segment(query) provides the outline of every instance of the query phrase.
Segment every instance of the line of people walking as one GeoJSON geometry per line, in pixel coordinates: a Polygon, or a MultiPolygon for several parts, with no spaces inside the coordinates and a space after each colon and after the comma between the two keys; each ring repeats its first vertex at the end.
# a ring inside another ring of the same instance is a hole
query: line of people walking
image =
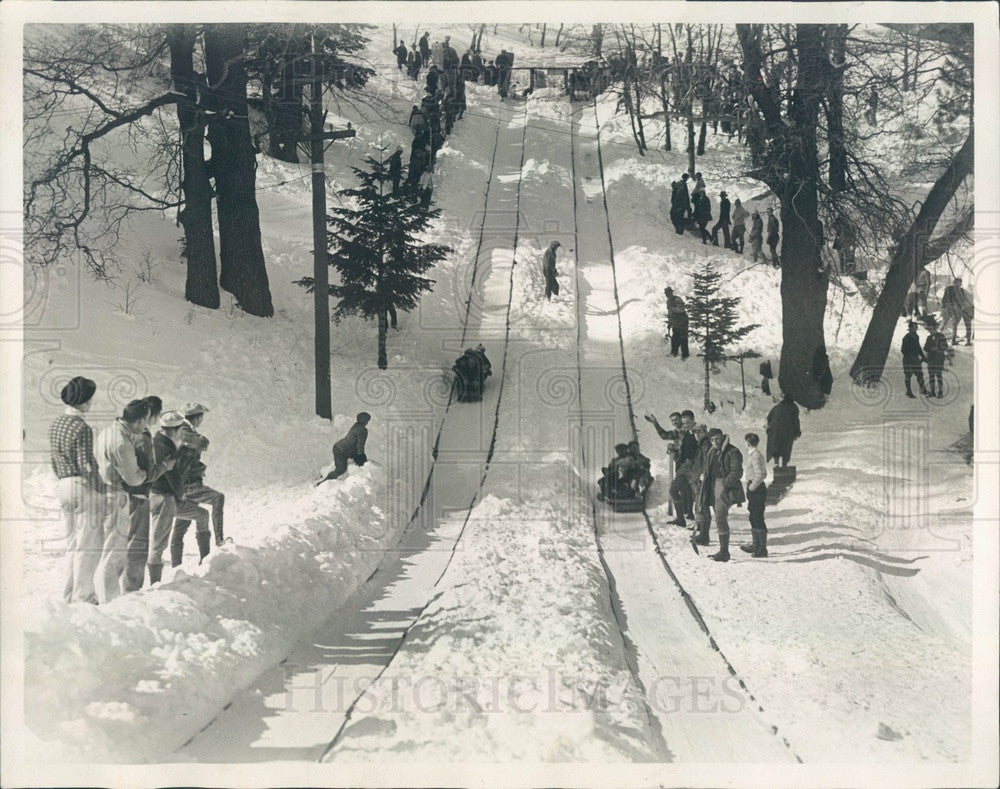
{"type": "Polygon", "coordinates": [[[693,232],[706,246],[710,240],[713,246],[719,246],[719,235],[721,231],[724,247],[742,255],[745,249],[745,239],[749,241],[753,264],[760,258],[767,262],[767,255],[762,251],[765,240],[770,254],[770,261],[773,266],[779,266],[778,247],[780,240],[780,223],[772,207],[767,207],[765,217],[755,208],[749,213],[738,198],[731,202],[726,191],[719,191],[719,218],[709,231],[708,226],[712,218],[712,206],[702,173],[695,173],[694,188],[689,190],[690,175],[685,171],[678,180],[671,183],[671,198],[669,216],[676,233],[682,236],[686,230],[693,232]],[[746,229],[748,219],[750,223],[749,236],[746,229]]]}
{"type": "Polygon", "coordinates": [[[77,375],[60,392],[66,410],[52,422],[49,433],[51,465],[57,479],[57,491],[66,539],[67,571],[63,598],[68,602],[106,603],[115,597],[162,581],[163,554],[169,545],[171,566],[182,563],[185,534],[193,520],[196,525],[196,540],[201,560],[210,553],[213,535],[209,528],[209,511],[217,547],[228,541],[224,534],[224,494],[204,484],[206,466],[201,457],[210,444],[197,430],[209,409],[198,403],[188,403],[183,409],[163,412],[161,398],[153,396],[132,400],[123,408],[122,415],[95,435],[85,418],[98,387],[93,380],[77,375]]]}

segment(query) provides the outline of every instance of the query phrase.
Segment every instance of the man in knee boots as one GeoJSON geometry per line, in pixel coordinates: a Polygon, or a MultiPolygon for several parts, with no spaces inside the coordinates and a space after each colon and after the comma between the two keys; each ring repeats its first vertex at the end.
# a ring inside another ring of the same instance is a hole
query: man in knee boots
{"type": "Polygon", "coordinates": [[[765,482],[767,474],[767,466],[762,453],[759,448],[760,437],[754,433],[749,433],[744,436],[747,443],[747,471],[746,494],[752,538],[752,543],[740,545],[741,549],[755,558],[765,558],[768,554],[766,546],[767,532],[764,517],[767,489],[765,482]]]}

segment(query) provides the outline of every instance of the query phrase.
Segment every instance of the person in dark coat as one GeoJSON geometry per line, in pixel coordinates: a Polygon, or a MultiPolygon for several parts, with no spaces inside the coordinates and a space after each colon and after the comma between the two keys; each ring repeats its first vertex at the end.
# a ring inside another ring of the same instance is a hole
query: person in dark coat
{"type": "Polygon", "coordinates": [[[746,220],[749,215],[742,205],[740,199],[736,198],[733,208],[732,242],[729,248],[741,255],[744,250],[744,236],[746,229],[746,220]]]}
{"type": "Polygon", "coordinates": [[[689,175],[686,171],[682,175],[678,184],[678,207],[683,209],[683,218],[691,217],[692,213],[692,208],[688,185],[689,175]]]}
{"type": "Polygon", "coordinates": [[[906,395],[910,398],[915,398],[911,388],[911,378],[916,377],[922,395],[927,395],[923,377],[922,366],[927,360],[920,344],[916,323],[911,321],[908,325],[908,332],[903,338],[901,345],[906,395]]]}
{"type": "Polygon", "coordinates": [[[485,380],[492,375],[491,364],[485,352],[485,347],[481,343],[474,349],[468,348],[453,366],[453,370],[456,374],[456,399],[460,402],[472,402],[481,400],[485,387],[485,380]]]}
{"type": "Polygon", "coordinates": [[[670,293],[668,297],[668,323],[671,335],[671,356],[677,356],[679,352],[682,360],[686,360],[689,355],[688,338],[689,320],[683,300],[670,293]]]}
{"type": "Polygon", "coordinates": [[[653,478],[651,474],[651,460],[640,452],[640,443],[634,440],[628,443],[628,454],[627,467],[623,466],[627,475],[626,488],[629,494],[642,498],[653,482],[653,478]]]}
{"type": "Polygon", "coordinates": [[[392,193],[397,194],[399,190],[400,182],[402,178],[402,148],[397,146],[396,151],[388,158],[388,173],[389,177],[392,181],[393,187],[392,193]]]}
{"type": "Polygon", "coordinates": [[[943,398],[943,370],[947,357],[951,351],[947,338],[940,330],[936,321],[931,318],[928,322],[930,333],[924,344],[924,351],[927,362],[929,397],[943,398]]]}
{"type": "MultiPolygon", "coordinates": [[[[676,515],[675,520],[667,522],[673,525],[686,527],[685,514],[691,511],[693,494],[690,479],[699,444],[692,431],[687,429],[666,430],[659,423],[655,416],[648,414],[644,418],[653,425],[661,439],[668,441],[668,450],[674,462],[674,475],[669,491],[676,515]]],[[[693,428],[693,412],[685,411],[682,417],[693,428]]]]}
{"type": "Polygon", "coordinates": [[[365,452],[365,445],[368,434],[367,425],[371,419],[371,415],[366,412],[360,412],[356,418],[356,422],[344,437],[334,444],[332,450],[335,463],[335,468],[316,484],[319,485],[326,481],[336,479],[347,471],[349,459],[353,459],[357,465],[362,466],[367,460],[365,452]]]}
{"type": "Polygon", "coordinates": [[[418,44],[423,66],[426,67],[429,61],[431,53],[431,48],[429,42],[429,32],[425,32],[421,37],[418,44]]]}
{"type": "Polygon", "coordinates": [[[774,267],[779,267],[780,263],[777,253],[777,246],[779,242],[779,229],[780,231],[779,221],[774,214],[773,208],[769,207],[767,210],[767,233],[766,242],[771,252],[772,263],[774,267]]]}
{"type": "Polygon", "coordinates": [[[440,81],[440,76],[439,71],[436,65],[431,65],[427,72],[425,86],[427,92],[431,94],[435,94],[438,92],[440,81]]]}
{"type": "Polygon", "coordinates": [[[511,75],[514,59],[513,54],[502,48],[495,60],[497,71],[497,84],[499,96],[504,100],[508,97],[511,75]]]}
{"type": "Polygon", "coordinates": [[[801,431],[798,408],[790,395],[784,393],[782,401],[775,405],[768,414],[766,422],[767,441],[766,450],[767,460],[775,459],[775,465],[787,466],[790,460],[794,442],[801,435],[801,431]]]}
{"type": "Polygon", "coordinates": [[[397,69],[402,70],[407,61],[408,50],[404,42],[400,41],[396,48],[392,51],[396,54],[397,60],[397,69]]]}
{"type": "Polygon", "coordinates": [[[814,353],[810,374],[822,394],[828,396],[832,393],[833,378],[829,363],[829,358],[825,349],[825,345],[821,344],[816,349],[814,353]]]}
{"type": "Polygon", "coordinates": [[[559,285],[557,280],[556,261],[556,250],[562,245],[557,240],[550,243],[543,256],[543,263],[542,270],[545,281],[545,296],[546,300],[551,300],[551,295],[559,295],[559,285]]]}
{"type": "Polygon", "coordinates": [[[759,255],[761,257],[761,250],[763,239],[763,219],[756,208],[752,211],[751,222],[751,229],[748,238],[751,247],[752,257],[752,262],[756,263],[759,255]]]}
{"type": "Polygon", "coordinates": [[[730,225],[731,221],[730,214],[730,202],[725,191],[720,191],[719,216],[717,223],[713,227],[711,233],[713,246],[718,246],[718,235],[720,228],[723,232],[724,240],[724,248],[731,248],[730,225]]]}
{"type": "Polygon", "coordinates": [[[449,89],[443,101],[444,133],[446,136],[451,134],[459,108],[459,102],[453,90],[449,89]]]}
{"type": "Polygon", "coordinates": [[[407,73],[410,78],[416,80],[418,79],[420,70],[422,66],[422,59],[419,54],[415,49],[411,49],[407,55],[407,73]]]}
{"type": "Polygon", "coordinates": [[[408,124],[414,134],[418,133],[420,129],[426,125],[426,118],[420,106],[416,105],[412,105],[411,112],[408,120],[408,124]]]}
{"type": "Polygon", "coordinates": [[[720,429],[714,429],[708,434],[712,447],[707,456],[704,483],[711,488],[712,501],[711,505],[715,516],[719,542],[719,551],[709,558],[719,562],[727,562],[730,558],[728,547],[730,535],[728,520],[728,510],[734,504],[742,504],[746,500],[742,482],[743,470],[742,452],[730,443],[727,436],[720,429]]]}
{"type": "Polygon", "coordinates": [[[709,546],[709,531],[712,519],[712,484],[705,484],[705,475],[707,467],[708,456],[712,448],[707,428],[703,423],[694,427],[692,433],[698,442],[698,446],[688,476],[694,490],[695,514],[696,530],[693,538],[694,544],[709,546]]]}
{"type": "Polygon", "coordinates": [[[628,459],[628,445],[624,443],[615,445],[616,456],[602,469],[603,476],[598,481],[599,492],[597,498],[602,501],[606,498],[615,499],[620,498],[621,493],[619,485],[620,477],[620,465],[628,459]]]}
{"type": "Polygon", "coordinates": [[[699,234],[703,244],[706,244],[710,236],[706,228],[708,223],[712,219],[710,201],[707,195],[702,191],[693,196],[694,205],[693,212],[693,217],[698,226],[699,234]]]}

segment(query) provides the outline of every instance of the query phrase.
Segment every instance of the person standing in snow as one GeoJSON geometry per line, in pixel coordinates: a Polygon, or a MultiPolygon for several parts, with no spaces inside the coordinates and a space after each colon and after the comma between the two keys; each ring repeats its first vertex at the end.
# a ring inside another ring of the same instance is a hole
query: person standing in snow
{"type": "Polygon", "coordinates": [[[703,244],[706,244],[710,236],[706,228],[708,223],[712,217],[710,200],[705,192],[695,192],[692,198],[694,206],[693,211],[693,217],[698,227],[699,235],[703,244]]]}
{"type": "Polygon", "coordinates": [[[691,194],[692,203],[697,196],[706,194],[706,187],[704,179],[701,172],[695,172],[695,184],[691,194]]]}
{"type": "Polygon", "coordinates": [[[400,184],[402,177],[402,164],[401,160],[402,154],[402,147],[398,146],[388,160],[388,175],[392,182],[393,186],[392,192],[394,195],[398,193],[400,184]]]}
{"type": "Polygon", "coordinates": [[[689,320],[683,300],[675,296],[671,292],[668,296],[668,324],[670,328],[671,342],[671,356],[677,356],[679,352],[682,360],[686,360],[689,355],[688,338],[689,320]]]}
{"type": "Polygon", "coordinates": [[[706,424],[698,424],[692,432],[698,443],[698,448],[688,476],[694,490],[695,521],[696,525],[692,539],[695,544],[705,546],[709,545],[709,534],[712,518],[712,486],[705,481],[708,457],[712,447],[706,424]]]}
{"type": "Polygon", "coordinates": [[[428,67],[425,84],[425,88],[428,93],[432,95],[436,95],[439,89],[440,77],[438,69],[435,63],[432,62],[428,67]]]}
{"type": "Polygon", "coordinates": [[[752,257],[752,262],[756,264],[758,257],[762,255],[763,232],[763,220],[756,207],[753,211],[751,219],[751,230],[748,239],[751,247],[752,257]]]}
{"type": "MultiPolygon", "coordinates": [[[[223,493],[205,485],[204,478],[207,469],[201,458],[202,450],[192,450],[192,455],[185,469],[185,496],[188,501],[201,505],[206,505],[210,508],[215,544],[220,547],[227,540],[224,536],[224,513],[225,497],[223,493]]],[[[183,411],[191,433],[196,437],[208,408],[198,403],[188,403],[183,411]]],[[[179,518],[175,524],[175,529],[181,527],[183,521],[179,518]]],[[[208,438],[202,438],[206,450],[208,445],[208,438]]],[[[195,440],[190,440],[186,443],[195,444],[195,440]]],[[[183,528],[187,529],[187,523],[183,522],[183,528]]]]}
{"type": "Polygon", "coordinates": [[[425,209],[429,209],[433,191],[433,167],[429,167],[422,174],[418,183],[418,191],[420,198],[420,205],[425,209]]]}
{"type": "Polygon", "coordinates": [[[559,285],[557,280],[556,261],[556,250],[562,245],[557,240],[550,243],[543,256],[542,272],[545,279],[545,296],[546,300],[551,300],[551,295],[559,295],[559,285]]]}
{"type": "Polygon", "coordinates": [[[740,199],[736,198],[734,202],[733,211],[732,242],[729,248],[741,255],[744,250],[744,243],[745,225],[748,214],[742,205],[740,199]]]}
{"type": "Polygon", "coordinates": [[[693,496],[690,481],[690,476],[698,449],[698,442],[694,435],[685,425],[685,420],[690,419],[689,425],[693,428],[694,418],[693,412],[685,411],[680,416],[682,428],[668,431],[662,428],[655,416],[648,414],[644,418],[653,425],[661,439],[669,441],[668,450],[671,454],[674,465],[673,479],[670,484],[669,493],[674,507],[675,519],[667,523],[686,527],[685,515],[691,512],[693,496]]]}
{"type": "Polygon", "coordinates": [[[683,209],[682,218],[688,218],[692,216],[692,207],[688,184],[690,176],[686,171],[682,175],[678,184],[678,190],[679,194],[678,199],[679,203],[679,207],[683,209]]]}
{"type": "Polygon", "coordinates": [[[430,59],[431,51],[429,40],[429,32],[425,32],[419,40],[419,49],[422,61],[422,65],[426,67],[430,59]]]}
{"type": "Polygon", "coordinates": [[[144,429],[134,437],[136,459],[139,466],[147,475],[147,480],[136,486],[124,485],[129,495],[129,514],[130,522],[126,548],[126,567],[124,577],[124,589],[126,593],[140,590],[144,585],[150,534],[150,484],[164,472],[150,473],[153,468],[152,432],[156,430],[162,410],[162,400],[158,396],[150,395],[143,399],[148,406],[149,412],[144,429]]]}
{"type": "Polygon", "coordinates": [[[216,532],[220,537],[216,542],[221,546],[222,522],[222,506],[218,500],[222,494],[200,484],[206,469],[200,458],[202,452],[208,450],[209,440],[197,432],[195,425],[186,413],[189,409],[195,422],[200,425],[205,408],[199,404],[189,404],[182,413],[184,420],[178,433],[179,451],[178,460],[184,493],[184,510],[179,509],[171,531],[170,549],[172,566],[179,566],[183,559],[183,540],[192,519],[196,525],[196,542],[199,552],[199,565],[210,552],[212,536],[206,511],[198,504],[212,502],[220,505],[213,508],[213,514],[219,518],[216,524],[216,532]],[[194,487],[197,479],[198,488],[194,487]]]}
{"type": "Polygon", "coordinates": [[[956,345],[959,320],[964,322],[966,332],[965,345],[971,345],[972,320],[974,316],[974,311],[972,298],[962,285],[962,278],[955,277],[951,285],[947,286],[941,300],[943,323],[942,330],[946,335],[948,326],[952,325],[952,345],[956,345]]]}
{"type": "Polygon", "coordinates": [[[755,433],[748,433],[744,436],[747,443],[747,463],[746,498],[752,538],[751,543],[740,545],[741,549],[755,558],[766,558],[768,554],[766,546],[767,530],[764,515],[766,503],[767,488],[766,484],[767,466],[759,447],[759,436],[755,433]]]}
{"type": "Polygon", "coordinates": [[[75,376],[62,388],[60,396],[65,406],[64,413],[54,420],[49,431],[51,466],[58,480],[57,491],[66,541],[66,564],[67,578],[64,593],[65,602],[80,602],[97,603],[94,582],[94,573],[100,559],[103,540],[103,528],[105,484],[101,478],[93,449],[93,431],[84,419],[96,390],[96,382],[81,376],[75,376]]]}
{"type": "Polygon", "coordinates": [[[407,61],[408,50],[404,42],[401,40],[393,51],[397,58],[397,66],[398,70],[402,70],[407,61]]]}
{"type": "Polygon", "coordinates": [[[728,562],[730,558],[728,547],[730,534],[728,519],[729,508],[734,504],[742,504],[745,500],[742,482],[743,470],[742,453],[730,443],[727,436],[717,427],[708,432],[712,448],[709,452],[706,463],[705,484],[710,488],[711,504],[714,512],[719,541],[719,551],[709,558],[719,562],[728,562]]]}
{"type": "Polygon", "coordinates": [[[945,335],[939,330],[936,320],[928,315],[927,322],[930,333],[925,342],[923,348],[927,362],[929,397],[943,398],[943,370],[947,356],[952,353],[945,335]]]}
{"type": "Polygon", "coordinates": [[[911,388],[911,378],[916,377],[921,394],[927,395],[923,378],[922,365],[927,360],[922,349],[917,331],[918,327],[915,322],[909,321],[908,326],[908,332],[904,335],[901,345],[906,397],[915,398],[911,388]]]}
{"type": "MultiPolygon", "coordinates": [[[[100,433],[95,442],[95,455],[101,477],[106,485],[105,518],[103,524],[104,540],[101,558],[95,571],[95,592],[99,603],[106,603],[123,592],[130,591],[126,576],[128,569],[128,544],[132,521],[128,486],[140,486],[158,477],[174,465],[169,461],[153,467],[148,472],[140,466],[137,449],[149,417],[149,404],[141,398],[128,403],[123,410],[122,415],[100,433]]],[[[141,589],[141,572],[139,583],[141,589]]]]}
{"type": "Polygon", "coordinates": [[[929,271],[926,267],[922,267],[917,274],[915,282],[918,298],[918,303],[923,315],[927,317],[928,313],[928,298],[931,285],[931,275],[929,271]]]}
{"type": "Polygon", "coordinates": [[[419,75],[423,62],[421,57],[415,48],[410,50],[407,56],[407,73],[409,77],[415,81],[419,79],[419,75]]]}
{"type": "Polygon", "coordinates": [[[508,97],[512,70],[514,59],[513,54],[509,52],[505,49],[501,49],[495,60],[497,68],[497,83],[499,96],[503,100],[508,97]]]}
{"type": "Polygon", "coordinates": [[[719,218],[717,222],[713,227],[711,232],[712,242],[713,246],[718,246],[718,234],[721,227],[724,239],[724,248],[731,248],[730,225],[731,220],[730,213],[731,204],[725,191],[720,191],[719,218]]]}
{"type": "Polygon", "coordinates": [[[371,415],[366,412],[360,412],[356,418],[356,422],[344,437],[335,443],[332,450],[335,463],[335,468],[316,484],[319,485],[326,481],[336,479],[347,471],[349,459],[353,459],[357,465],[362,466],[367,460],[365,453],[365,444],[368,436],[367,425],[371,419],[371,415]]]}
{"type": "Polygon", "coordinates": [[[779,242],[779,229],[780,231],[779,221],[775,215],[772,207],[768,207],[767,212],[767,235],[766,242],[770,250],[771,254],[772,265],[776,267],[780,266],[780,262],[777,253],[777,246],[779,242]]]}
{"type": "Polygon", "coordinates": [[[774,459],[776,465],[787,466],[791,457],[793,445],[796,439],[801,436],[801,431],[798,408],[791,396],[784,393],[782,400],[771,409],[766,420],[767,445],[766,449],[767,461],[774,459]]]}

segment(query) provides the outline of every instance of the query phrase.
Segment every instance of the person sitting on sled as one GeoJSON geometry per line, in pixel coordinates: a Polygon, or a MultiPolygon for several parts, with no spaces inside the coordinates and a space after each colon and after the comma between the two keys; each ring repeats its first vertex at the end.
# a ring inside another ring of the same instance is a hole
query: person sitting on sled
{"type": "Polygon", "coordinates": [[[481,400],[485,383],[485,379],[491,375],[491,365],[486,355],[484,346],[480,344],[474,349],[467,349],[456,361],[452,368],[456,375],[456,383],[457,401],[462,402],[469,402],[481,400]]]}
{"type": "Polygon", "coordinates": [[[602,501],[606,498],[618,498],[621,494],[621,487],[619,483],[621,478],[620,469],[621,464],[628,459],[628,444],[621,443],[615,446],[616,456],[610,461],[606,467],[602,467],[603,476],[598,480],[599,492],[597,498],[602,501]]]}
{"type": "Polygon", "coordinates": [[[632,441],[627,445],[628,451],[629,463],[624,465],[627,475],[626,488],[634,496],[642,498],[651,485],[653,478],[650,472],[651,468],[651,460],[641,453],[638,441],[632,441]]]}

